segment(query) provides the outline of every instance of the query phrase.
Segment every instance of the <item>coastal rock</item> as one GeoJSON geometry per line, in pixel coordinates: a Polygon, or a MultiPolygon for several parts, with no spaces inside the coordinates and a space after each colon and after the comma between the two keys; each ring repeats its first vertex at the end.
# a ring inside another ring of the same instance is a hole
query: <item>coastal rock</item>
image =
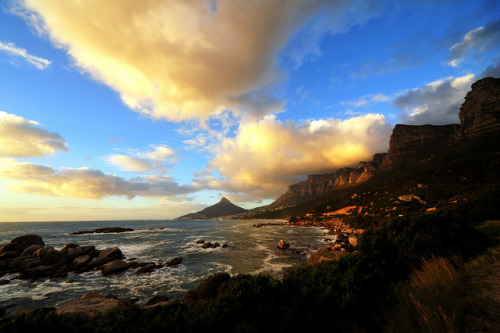
{"type": "Polygon", "coordinates": [[[280,249],[287,249],[289,246],[290,245],[283,240],[280,240],[278,243],[277,247],[280,249]]]}
{"type": "Polygon", "coordinates": [[[349,237],[348,241],[349,241],[350,244],[354,247],[356,247],[358,245],[358,241],[357,237],[349,237]]]}
{"type": "Polygon", "coordinates": [[[160,295],[156,295],[158,296],[155,296],[146,303],[143,307],[143,308],[147,309],[159,306],[161,306],[169,304],[170,302],[167,296],[160,295]]]}
{"type": "Polygon", "coordinates": [[[183,259],[184,258],[178,257],[171,259],[165,263],[168,266],[176,266],[182,263],[183,259]]]}
{"type": "Polygon", "coordinates": [[[29,235],[25,235],[17,237],[13,239],[12,239],[10,243],[16,244],[20,244],[23,248],[26,248],[32,245],[36,245],[45,246],[45,244],[41,237],[37,235],[33,234],[27,234],[29,235]]]}
{"type": "Polygon", "coordinates": [[[29,257],[33,256],[33,254],[43,246],[40,245],[32,245],[28,247],[21,253],[20,257],[29,257]]]}
{"type": "Polygon", "coordinates": [[[61,248],[62,253],[63,252],[68,252],[69,249],[76,248],[80,246],[78,244],[70,243],[65,245],[61,248]]]}
{"type": "Polygon", "coordinates": [[[151,263],[147,264],[138,269],[135,273],[136,275],[140,275],[149,273],[155,270],[156,266],[154,263],[151,263]]]}
{"type": "Polygon", "coordinates": [[[100,252],[97,258],[92,264],[94,267],[109,263],[110,262],[119,259],[124,259],[123,255],[121,251],[118,247],[113,247],[115,248],[108,248],[100,252]]]}
{"type": "Polygon", "coordinates": [[[101,228],[95,229],[91,231],[79,231],[71,232],[70,235],[93,234],[91,233],[118,233],[134,231],[135,230],[131,228],[115,227],[103,227],[105,228],[101,228]]]}
{"type": "Polygon", "coordinates": [[[335,251],[333,247],[330,245],[328,245],[323,248],[311,254],[309,258],[308,257],[307,265],[310,266],[325,261],[331,261],[339,259],[339,258],[347,253],[348,252],[335,251]]]}
{"type": "Polygon", "coordinates": [[[114,274],[121,272],[129,268],[129,264],[121,259],[117,259],[107,264],[104,268],[102,272],[103,275],[107,275],[114,274]]]}
{"type": "Polygon", "coordinates": [[[23,248],[20,244],[14,243],[9,243],[2,245],[0,248],[0,257],[3,253],[8,252],[14,252],[18,255],[19,254],[23,251],[24,247],[23,248]]]}
{"type": "Polygon", "coordinates": [[[79,313],[87,315],[91,317],[95,316],[98,312],[104,312],[111,309],[116,308],[122,309],[130,306],[134,304],[136,300],[128,299],[120,299],[115,296],[105,296],[99,293],[94,292],[88,293],[82,296],[80,299],[74,300],[64,304],[57,309],[57,314],[74,313],[79,313]]]}

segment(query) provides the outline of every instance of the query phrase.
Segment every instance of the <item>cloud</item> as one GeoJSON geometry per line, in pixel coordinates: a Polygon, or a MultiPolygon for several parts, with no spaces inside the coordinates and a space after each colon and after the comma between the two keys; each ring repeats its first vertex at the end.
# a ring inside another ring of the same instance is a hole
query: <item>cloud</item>
{"type": "Polygon", "coordinates": [[[10,55],[15,57],[20,58],[32,65],[41,70],[46,69],[52,62],[41,57],[35,56],[28,53],[26,49],[17,47],[14,43],[5,43],[0,41],[0,50],[10,55]]]}
{"type": "Polygon", "coordinates": [[[9,190],[16,192],[46,195],[77,198],[96,199],[112,196],[124,196],[131,200],[134,196],[149,197],[173,197],[195,192],[197,187],[189,185],[179,185],[171,177],[147,176],[127,179],[114,175],[102,173],[102,171],[85,167],[76,169],[68,168],[59,171],[49,166],[45,166],[32,163],[12,163],[0,165],[0,178],[5,179],[9,190]]]}
{"type": "Polygon", "coordinates": [[[103,158],[109,164],[117,167],[124,171],[145,174],[157,174],[162,175],[168,172],[169,166],[165,162],[170,162],[175,163],[177,159],[177,156],[174,150],[164,145],[150,145],[151,150],[143,152],[137,151],[131,151],[129,154],[133,156],[118,154],[112,154],[103,158]]]}
{"type": "Polygon", "coordinates": [[[467,57],[482,52],[496,48],[499,46],[498,42],[500,39],[500,19],[499,19],[486,25],[470,31],[466,33],[466,34],[461,42],[457,43],[450,48],[450,54],[447,59],[450,65],[457,68],[461,61],[467,57]]]}
{"type": "Polygon", "coordinates": [[[358,107],[366,106],[370,104],[390,101],[390,97],[380,93],[377,94],[365,95],[356,100],[354,100],[344,101],[340,103],[345,106],[358,107]]]}
{"type": "Polygon", "coordinates": [[[268,1],[252,0],[242,1],[218,0],[215,7],[204,1],[134,1],[130,0],[84,1],[18,0],[15,12],[51,38],[54,45],[67,51],[76,66],[96,80],[102,82],[118,92],[126,106],[155,118],[166,118],[171,120],[200,119],[204,121],[212,115],[231,108],[239,116],[250,116],[256,119],[268,114],[282,111],[283,103],[276,96],[276,85],[285,78],[280,55],[292,40],[295,48],[286,50],[284,57],[299,65],[311,54],[318,55],[320,37],[325,34],[342,32],[379,14],[383,4],[363,1],[294,0],[284,1],[268,1]]]}
{"type": "Polygon", "coordinates": [[[25,119],[15,115],[0,111],[0,157],[38,157],[53,154],[57,151],[68,151],[67,143],[58,133],[52,133],[38,127],[36,127],[41,125],[35,121],[25,119]]]}
{"type": "Polygon", "coordinates": [[[481,77],[500,77],[500,59],[496,64],[492,64],[490,65],[482,72],[481,77]]]}
{"type": "Polygon", "coordinates": [[[256,122],[241,123],[235,138],[225,138],[215,152],[215,157],[209,162],[209,168],[217,170],[221,177],[201,177],[195,180],[201,187],[236,193],[243,193],[253,200],[277,197],[285,191],[287,186],[303,178],[308,174],[332,172],[338,168],[355,164],[362,160],[370,160],[374,153],[387,151],[391,128],[383,115],[370,114],[345,120],[332,119],[308,120],[301,123],[290,121],[283,123],[274,116],[268,116],[256,122]]]}
{"type": "Polygon", "coordinates": [[[406,124],[427,124],[440,125],[454,123],[459,123],[459,119],[458,115],[460,106],[461,106],[468,91],[470,91],[471,85],[477,78],[472,73],[464,76],[455,78],[451,77],[434,81],[420,88],[416,88],[411,90],[405,94],[400,96],[394,100],[393,105],[403,111],[399,121],[406,124]]]}

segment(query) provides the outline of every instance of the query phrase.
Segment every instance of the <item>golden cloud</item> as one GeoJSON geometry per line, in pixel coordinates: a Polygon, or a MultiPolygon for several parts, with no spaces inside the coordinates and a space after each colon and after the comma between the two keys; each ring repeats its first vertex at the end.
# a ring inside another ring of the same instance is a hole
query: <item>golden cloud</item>
{"type": "Polygon", "coordinates": [[[40,124],[35,121],[25,119],[15,115],[0,111],[0,157],[39,157],[55,153],[57,150],[62,151],[68,151],[67,143],[58,133],[52,133],[38,127],[40,124]]]}
{"type": "Polygon", "coordinates": [[[58,171],[48,166],[44,166],[32,163],[15,163],[0,165],[0,178],[7,180],[7,185],[9,189],[16,192],[89,199],[99,199],[110,196],[126,196],[129,200],[136,196],[147,197],[174,197],[178,195],[182,195],[196,191],[195,187],[188,185],[179,185],[171,177],[150,176],[127,179],[114,175],[106,174],[101,171],[85,167],[76,169],[69,168],[58,171]]]}
{"type": "Polygon", "coordinates": [[[268,89],[284,77],[277,65],[277,55],[299,31],[298,47],[286,53],[294,62],[299,63],[310,52],[318,52],[317,40],[326,32],[338,32],[378,14],[379,6],[364,2],[313,0],[264,1],[256,0],[235,1],[231,0],[209,1],[194,0],[176,1],[150,0],[90,0],[82,1],[48,0],[18,0],[19,7],[16,11],[37,29],[49,35],[55,45],[66,50],[80,69],[119,92],[124,103],[131,108],[156,118],[179,120],[194,118],[203,120],[226,109],[234,110],[239,115],[250,114],[258,118],[266,114],[280,112],[283,104],[268,89]],[[299,30],[314,19],[301,39],[299,30]]]}
{"type": "Polygon", "coordinates": [[[362,160],[371,160],[374,153],[387,151],[389,137],[392,129],[383,115],[375,114],[368,115],[342,120],[335,119],[309,120],[299,124],[289,121],[283,123],[272,116],[268,116],[257,122],[242,123],[235,138],[226,138],[208,166],[220,172],[221,178],[209,177],[197,179],[204,187],[234,192],[241,192],[251,196],[255,199],[274,198],[286,190],[287,186],[310,174],[333,172],[337,168],[353,165],[362,160]]]}
{"type": "Polygon", "coordinates": [[[137,151],[132,151],[129,153],[133,156],[118,154],[112,154],[103,158],[109,164],[116,166],[120,169],[127,172],[134,172],[142,174],[149,174],[153,173],[162,175],[168,172],[169,166],[165,164],[166,160],[173,163],[177,160],[177,156],[174,150],[164,145],[150,145],[151,150],[143,152],[137,151]]]}

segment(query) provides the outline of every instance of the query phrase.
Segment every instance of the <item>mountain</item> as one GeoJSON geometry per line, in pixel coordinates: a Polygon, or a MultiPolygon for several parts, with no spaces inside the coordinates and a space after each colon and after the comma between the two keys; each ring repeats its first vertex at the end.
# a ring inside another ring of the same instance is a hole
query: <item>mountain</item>
{"type": "Polygon", "coordinates": [[[189,214],[176,218],[176,220],[182,220],[205,219],[210,219],[222,217],[230,215],[239,214],[247,212],[247,210],[232,203],[227,199],[224,196],[220,201],[220,202],[214,205],[208,207],[196,213],[189,214]]]}
{"type": "Polygon", "coordinates": [[[359,162],[358,168],[344,167],[330,174],[318,175],[311,175],[304,181],[289,186],[288,191],[268,206],[257,208],[239,217],[283,217],[292,215],[305,207],[310,207],[313,202],[328,200],[335,196],[350,192],[366,182],[370,183],[393,180],[406,175],[428,172],[428,176],[435,169],[460,160],[472,160],[481,154],[483,160],[479,159],[476,163],[482,167],[484,159],[497,159],[500,153],[500,78],[484,78],[472,84],[471,90],[467,95],[459,112],[460,124],[440,125],[396,125],[390,138],[389,149],[387,153],[374,154],[372,161],[364,162],[359,162]]]}

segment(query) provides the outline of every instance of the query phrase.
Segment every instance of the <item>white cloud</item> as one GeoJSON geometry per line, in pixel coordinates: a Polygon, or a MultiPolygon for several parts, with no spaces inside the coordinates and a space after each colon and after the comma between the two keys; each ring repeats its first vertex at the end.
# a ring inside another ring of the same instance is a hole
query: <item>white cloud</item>
{"type": "Polygon", "coordinates": [[[356,100],[342,101],[341,104],[345,106],[358,107],[366,106],[370,104],[377,103],[386,102],[390,100],[390,97],[380,93],[376,94],[372,94],[363,96],[356,100]]]}
{"type": "Polygon", "coordinates": [[[5,43],[0,41],[0,50],[10,55],[15,57],[20,58],[32,65],[41,70],[46,69],[52,62],[41,57],[35,56],[28,53],[26,49],[18,47],[12,43],[5,43]]]}
{"type": "Polygon", "coordinates": [[[449,64],[454,67],[458,67],[461,62],[467,57],[471,55],[476,55],[481,52],[499,47],[500,33],[500,19],[486,25],[467,32],[462,41],[453,45],[450,49],[450,54],[448,58],[449,64]]]}
{"type": "Polygon", "coordinates": [[[68,144],[59,134],[49,132],[43,129],[39,128],[40,124],[35,121],[25,119],[15,115],[0,111],[0,157],[38,157],[53,154],[57,151],[68,151],[68,144]]]}
{"type": "Polygon", "coordinates": [[[464,101],[465,96],[476,78],[472,73],[464,76],[455,78],[451,77],[434,81],[420,88],[416,88],[399,97],[394,100],[393,105],[400,109],[403,113],[398,121],[407,124],[426,124],[441,125],[455,123],[459,123],[459,119],[458,115],[460,106],[464,101]]]}
{"type": "Polygon", "coordinates": [[[220,0],[214,8],[203,1],[85,1],[18,0],[15,12],[28,21],[38,30],[48,35],[55,45],[66,50],[77,66],[96,80],[102,82],[118,92],[128,107],[156,118],[166,118],[171,120],[200,119],[204,121],[213,115],[231,108],[237,115],[257,119],[265,115],[282,111],[283,103],[276,95],[276,86],[285,76],[278,62],[278,56],[293,39],[295,47],[284,52],[297,66],[310,56],[317,57],[320,53],[318,41],[325,34],[342,32],[379,14],[384,4],[364,1],[293,0],[277,1],[248,0],[244,1],[220,0]]]}

